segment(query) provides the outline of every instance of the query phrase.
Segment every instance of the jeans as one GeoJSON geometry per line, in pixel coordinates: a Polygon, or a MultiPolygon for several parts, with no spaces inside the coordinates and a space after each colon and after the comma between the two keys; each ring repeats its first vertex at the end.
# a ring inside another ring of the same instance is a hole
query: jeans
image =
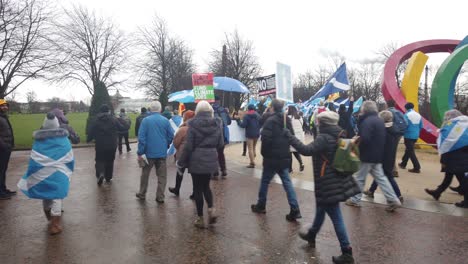
{"type": "Polygon", "coordinates": [[[0,194],[2,194],[6,189],[6,173],[8,168],[8,164],[10,159],[11,154],[11,150],[2,150],[2,152],[0,156],[0,194]]]}
{"type": "MultiPolygon", "coordinates": [[[[388,179],[384,174],[383,169],[381,163],[368,163],[362,162],[359,171],[355,173],[354,177],[361,190],[364,188],[367,175],[370,173],[381,189],[387,201],[393,203],[397,204],[401,204],[398,198],[393,190],[391,185],[388,179]]],[[[360,193],[351,198],[352,202],[358,203],[362,200],[362,193],[360,193]]]]}
{"type": "Polygon", "coordinates": [[[335,232],[339,241],[341,248],[349,248],[350,244],[345,226],[341,212],[339,203],[335,203],[337,204],[326,206],[321,206],[317,205],[315,217],[314,222],[311,228],[309,229],[308,234],[311,238],[315,239],[316,236],[320,230],[323,223],[325,219],[325,214],[328,214],[331,219],[334,226],[335,232]]]}
{"type": "Polygon", "coordinates": [[[210,184],[211,174],[193,174],[192,172],[192,178],[194,190],[194,198],[196,205],[197,212],[198,216],[203,216],[203,211],[204,199],[205,199],[208,205],[208,209],[213,207],[213,198],[212,193],[210,188],[210,184]]]}
{"type": "Polygon", "coordinates": [[[142,168],[142,172],[141,177],[139,194],[144,195],[146,194],[148,185],[149,175],[154,165],[156,169],[156,173],[158,178],[158,182],[156,196],[156,200],[163,201],[165,197],[164,193],[166,186],[167,179],[167,175],[166,158],[148,158],[148,164],[142,168]]]}
{"type": "Polygon", "coordinates": [[[119,143],[118,145],[119,153],[122,153],[122,139],[124,138],[126,146],[126,148],[128,153],[131,149],[129,143],[129,135],[128,130],[126,133],[120,134],[119,135],[119,139],[118,143],[119,143]]]}
{"type": "Polygon", "coordinates": [[[293,209],[299,209],[298,200],[297,202],[296,194],[289,176],[289,168],[285,168],[280,170],[277,170],[273,168],[268,167],[264,167],[262,175],[260,187],[259,192],[259,196],[257,204],[261,206],[265,206],[266,204],[267,197],[269,184],[276,173],[278,174],[282,182],[283,187],[287,195],[288,202],[292,210],[293,209]]]}
{"type": "Polygon", "coordinates": [[[248,151],[250,162],[251,165],[255,165],[256,150],[256,146],[257,144],[258,138],[248,138],[247,141],[248,151]]]}
{"type": "Polygon", "coordinates": [[[49,211],[50,209],[51,216],[61,216],[62,210],[62,200],[60,199],[55,199],[53,200],[43,200],[43,208],[45,211],[49,211]]]}
{"type": "Polygon", "coordinates": [[[421,168],[420,164],[416,156],[414,147],[417,140],[415,139],[409,139],[405,138],[404,141],[405,147],[406,147],[404,155],[401,163],[403,167],[406,167],[408,160],[409,158],[413,164],[414,169],[416,170],[420,170],[421,168]]]}
{"type": "Polygon", "coordinates": [[[226,164],[224,152],[224,147],[220,148],[222,149],[218,149],[218,160],[221,171],[224,172],[226,171],[226,164]]]}
{"type": "MultiPolygon", "coordinates": [[[[384,167],[384,173],[385,175],[388,179],[397,197],[402,197],[401,192],[397,183],[395,180],[393,173],[393,169],[385,169],[384,167]]],[[[372,183],[370,188],[369,189],[370,192],[374,193],[377,188],[377,182],[374,180],[372,183]]]]}

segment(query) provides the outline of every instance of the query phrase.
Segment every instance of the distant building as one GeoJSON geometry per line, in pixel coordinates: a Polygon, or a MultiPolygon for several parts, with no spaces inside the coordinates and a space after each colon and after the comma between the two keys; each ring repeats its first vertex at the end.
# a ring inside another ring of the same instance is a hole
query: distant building
{"type": "Polygon", "coordinates": [[[132,99],[129,97],[125,97],[120,94],[119,90],[117,90],[115,95],[111,96],[111,99],[113,107],[116,113],[122,108],[126,110],[126,112],[130,112],[139,113],[142,107],[144,107],[148,108],[150,104],[153,101],[150,99],[132,99]]]}

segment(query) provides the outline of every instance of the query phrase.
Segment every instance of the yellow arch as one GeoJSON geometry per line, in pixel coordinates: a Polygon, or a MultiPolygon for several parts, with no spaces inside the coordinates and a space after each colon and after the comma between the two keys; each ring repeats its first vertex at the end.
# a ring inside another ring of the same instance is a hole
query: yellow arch
{"type": "Polygon", "coordinates": [[[428,59],[427,55],[423,53],[418,51],[418,52],[413,53],[406,68],[404,76],[402,81],[401,90],[407,102],[412,102],[414,105],[414,110],[419,113],[418,100],[418,93],[420,80],[425,66],[428,59]]]}
{"type": "MultiPolygon", "coordinates": [[[[414,52],[410,58],[402,81],[402,85],[401,90],[407,102],[412,102],[414,105],[414,110],[419,113],[419,106],[418,93],[420,80],[426,64],[428,59],[427,55],[421,52],[414,52]]],[[[431,147],[426,145],[417,145],[416,148],[423,149],[431,149],[431,147]]],[[[418,139],[417,143],[426,143],[422,140],[418,139]]]]}

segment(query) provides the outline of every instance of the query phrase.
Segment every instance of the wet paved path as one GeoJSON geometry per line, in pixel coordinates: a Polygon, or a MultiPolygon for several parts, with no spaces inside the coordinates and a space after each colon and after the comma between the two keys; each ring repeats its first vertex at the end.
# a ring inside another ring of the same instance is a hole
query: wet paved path
{"type": "MultiPolygon", "coordinates": [[[[0,263],[282,263],[331,263],[331,256],[340,253],[331,222],[327,219],[317,240],[317,250],[311,250],[296,235],[301,226],[312,221],[315,208],[313,191],[296,188],[303,217],[297,224],[287,222],[284,217],[288,210],[286,198],[281,185],[273,183],[270,188],[266,215],[256,215],[250,212],[250,204],[256,201],[259,180],[238,164],[230,163],[228,180],[212,182],[216,206],[220,215],[218,224],[207,230],[197,230],[192,225],[196,208],[188,197],[191,191],[191,178],[185,177],[179,199],[166,192],[166,203],[160,206],[155,202],[156,178],[152,176],[146,202],[137,201],[134,194],[139,184],[140,171],[137,166],[135,153],[125,154],[117,158],[113,183],[99,188],[94,181],[94,149],[78,149],[74,151],[77,159],[77,167],[72,180],[70,195],[64,202],[65,210],[63,217],[64,232],[58,236],[52,237],[47,234],[47,227],[40,200],[29,200],[21,194],[9,201],[0,201],[0,263]]],[[[393,214],[385,212],[383,205],[365,202],[360,209],[342,206],[344,215],[357,263],[468,263],[468,218],[408,209],[402,209],[393,214]]],[[[15,152],[7,180],[10,188],[14,186],[25,170],[29,152],[15,152]]],[[[168,172],[169,176],[168,187],[174,184],[175,168],[171,165],[168,172]]]]}

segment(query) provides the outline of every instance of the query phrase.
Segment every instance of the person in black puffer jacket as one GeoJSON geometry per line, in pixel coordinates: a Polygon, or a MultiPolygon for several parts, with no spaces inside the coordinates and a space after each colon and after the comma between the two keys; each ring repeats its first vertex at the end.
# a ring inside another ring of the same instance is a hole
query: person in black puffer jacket
{"type": "Polygon", "coordinates": [[[352,251],[341,212],[339,203],[359,193],[360,189],[352,177],[352,175],[345,175],[337,172],[331,165],[333,161],[337,147],[337,142],[340,135],[343,131],[338,125],[339,114],[331,111],[326,111],[318,115],[319,132],[314,142],[306,146],[299,140],[285,131],[289,138],[289,143],[301,154],[307,156],[313,156],[314,179],[315,185],[315,192],[317,208],[314,223],[307,233],[300,233],[301,238],[308,241],[311,246],[315,247],[315,239],[325,219],[325,214],[329,215],[335,227],[335,231],[339,241],[342,251],[342,255],[338,257],[333,257],[333,263],[353,263],[352,251]]]}
{"type": "Polygon", "coordinates": [[[208,205],[209,223],[214,224],[217,218],[214,212],[212,192],[209,185],[212,175],[218,172],[218,151],[224,147],[224,140],[222,128],[223,127],[222,120],[214,117],[213,109],[209,103],[205,101],[201,101],[197,105],[194,118],[188,122],[188,129],[186,141],[183,151],[177,163],[179,170],[187,167],[192,176],[194,191],[194,197],[196,204],[198,217],[195,222],[196,227],[201,228],[205,227],[203,215],[203,199],[204,197],[208,205]]]}
{"type": "Polygon", "coordinates": [[[289,141],[286,135],[284,134],[283,129],[286,126],[290,133],[294,134],[291,122],[291,120],[282,113],[284,104],[282,101],[276,99],[272,101],[271,106],[274,112],[266,121],[264,125],[261,134],[262,145],[261,146],[261,153],[263,157],[263,169],[257,204],[251,204],[251,210],[255,213],[266,213],[265,209],[269,184],[276,173],[279,175],[286,193],[290,207],[290,213],[285,217],[290,222],[302,217],[300,211],[295,191],[292,185],[289,175],[289,168],[291,160],[289,141]]]}
{"type": "Polygon", "coordinates": [[[14,145],[14,136],[12,127],[7,115],[9,109],[9,105],[6,100],[0,98],[0,200],[6,200],[11,198],[11,196],[16,195],[16,191],[12,191],[7,188],[5,183],[6,179],[6,174],[8,167],[9,162],[14,145]]]}
{"type": "Polygon", "coordinates": [[[100,112],[96,117],[93,123],[91,124],[87,139],[87,142],[95,141],[95,150],[96,154],[95,158],[96,164],[95,163],[97,181],[98,185],[101,185],[105,177],[106,182],[111,182],[113,175],[113,168],[118,140],[118,132],[122,127],[116,118],[110,114],[110,108],[105,104],[100,107],[100,112]]]}

